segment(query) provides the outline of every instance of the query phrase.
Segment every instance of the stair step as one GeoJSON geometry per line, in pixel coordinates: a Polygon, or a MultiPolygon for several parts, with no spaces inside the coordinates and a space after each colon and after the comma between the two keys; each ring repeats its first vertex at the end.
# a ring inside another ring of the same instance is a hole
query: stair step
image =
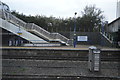
{"type": "Polygon", "coordinates": [[[28,47],[32,46],[43,47],[48,47],[53,46],[51,47],[56,46],[61,46],[61,44],[59,43],[47,43],[49,44],[44,43],[42,44],[25,44],[22,46],[27,46],[28,47]]]}

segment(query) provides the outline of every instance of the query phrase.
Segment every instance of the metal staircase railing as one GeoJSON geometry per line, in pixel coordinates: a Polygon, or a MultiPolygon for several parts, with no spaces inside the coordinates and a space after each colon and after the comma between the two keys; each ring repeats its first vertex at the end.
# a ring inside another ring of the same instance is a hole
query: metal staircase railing
{"type": "Polygon", "coordinates": [[[60,41],[62,43],[67,43],[68,44],[69,39],[62,35],[58,33],[51,33],[47,31],[39,26],[33,23],[28,23],[26,27],[24,27],[28,30],[33,30],[39,32],[40,34],[48,39],[50,40],[48,41],[60,41]]]}
{"type": "Polygon", "coordinates": [[[70,40],[64,36],[58,33],[51,33],[47,31],[39,26],[33,23],[27,23],[25,22],[13,15],[11,13],[4,10],[1,10],[0,13],[0,17],[10,22],[10,23],[14,23],[13,24],[20,27],[21,28],[23,28],[27,30],[34,30],[41,34],[41,35],[45,37],[51,41],[60,41],[60,42],[65,44],[68,45],[69,45],[69,42],[70,40]]]}
{"type": "Polygon", "coordinates": [[[110,36],[112,35],[106,32],[100,32],[100,34],[102,34],[112,45],[113,41],[113,36],[110,36]]]}
{"type": "Polygon", "coordinates": [[[33,30],[31,31],[36,31],[40,34],[44,36],[45,34],[45,37],[50,38],[51,38],[50,35],[50,33],[44,29],[33,23],[27,23],[27,25],[25,27],[26,30],[30,31],[33,30]]]}

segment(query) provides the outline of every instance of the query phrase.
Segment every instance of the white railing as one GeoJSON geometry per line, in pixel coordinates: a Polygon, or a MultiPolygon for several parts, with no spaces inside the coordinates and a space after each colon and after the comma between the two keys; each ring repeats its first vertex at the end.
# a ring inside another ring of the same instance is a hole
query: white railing
{"type": "Polygon", "coordinates": [[[68,43],[69,39],[58,33],[51,33],[47,31],[39,26],[33,23],[28,23],[26,27],[27,30],[35,30],[39,32],[41,33],[39,34],[42,34],[48,38],[53,40],[57,40],[62,41],[66,43],[68,43]]]}
{"type": "Polygon", "coordinates": [[[113,43],[113,37],[110,33],[104,32],[99,32],[111,43],[113,43]]]}
{"type": "Polygon", "coordinates": [[[50,33],[44,29],[33,23],[28,23],[25,28],[28,30],[34,30],[38,32],[42,35],[46,36],[47,38],[51,38],[50,33]]]}

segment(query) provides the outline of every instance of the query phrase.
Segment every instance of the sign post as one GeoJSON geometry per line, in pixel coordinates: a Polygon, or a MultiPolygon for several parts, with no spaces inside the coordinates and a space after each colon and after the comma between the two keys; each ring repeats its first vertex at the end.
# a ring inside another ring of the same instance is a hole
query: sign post
{"type": "Polygon", "coordinates": [[[20,35],[22,35],[22,31],[21,31],[19,26],[19,31],[16,33],[19,35],[18,39],[18,43],[17,43],[20,47],[21,44],[20,35]]]}

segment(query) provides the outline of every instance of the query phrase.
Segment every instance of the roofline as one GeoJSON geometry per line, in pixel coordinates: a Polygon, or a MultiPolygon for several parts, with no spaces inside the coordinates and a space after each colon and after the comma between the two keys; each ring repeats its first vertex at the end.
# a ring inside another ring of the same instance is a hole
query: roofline
{"type": "Polygon", "coordinates": [[[118,20],[120,20],[120,17],[118,17],[118,18],[109,23],[108,25],[110,25],[117,21],[118,20]]]}

